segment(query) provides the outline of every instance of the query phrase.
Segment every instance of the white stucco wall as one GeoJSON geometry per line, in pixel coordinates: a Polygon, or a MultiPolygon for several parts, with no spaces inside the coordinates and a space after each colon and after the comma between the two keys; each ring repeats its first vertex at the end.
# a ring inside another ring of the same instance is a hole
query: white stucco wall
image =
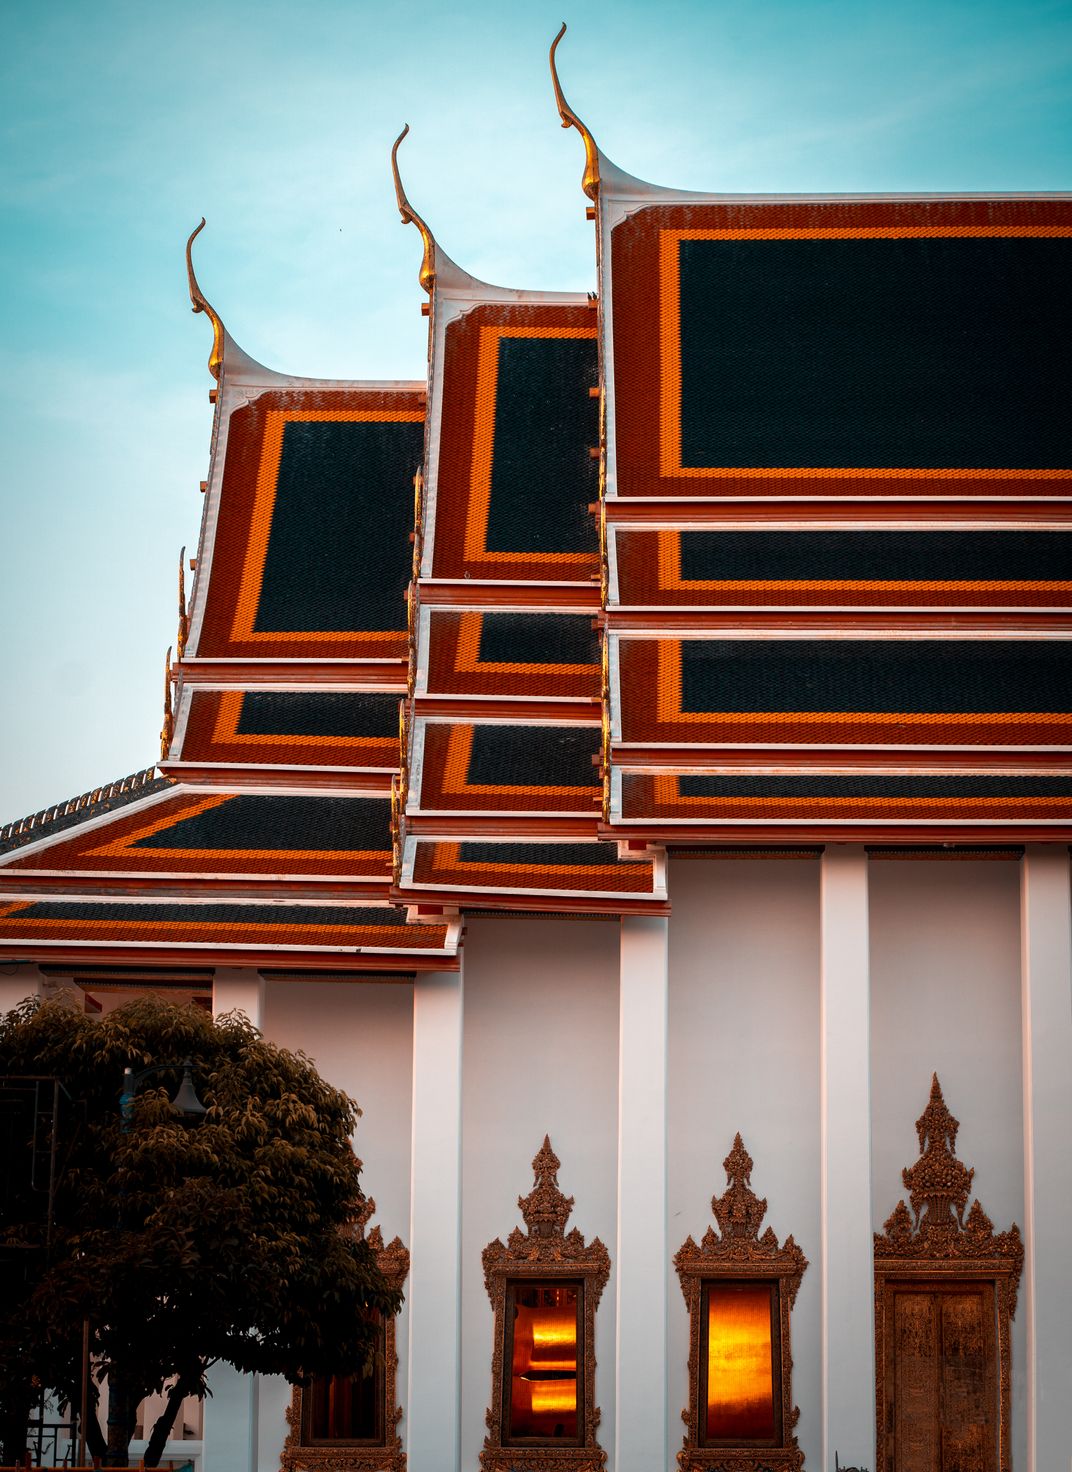
{"type": "MultiPolygon", "coordinates": [[[[810,1467],[821,1461],[819,865],[815,860],[672,860],[673,910],[669,930],[668,1253],[712,1224],[710,1198],[724,1189],[722,1161],[739,1129],[754,1160],[753,1188],[769,1201],[766,1221],[782,1239],[792,1232],[810,1261],[792,1318],[795,1401],[802,1411],[797,1434],[810,1467]]],[[[469,921],[465,950],[462,1130],[462,1468],[477,1466],[490,1390],[492,1319],[479,1261],[484,1245],[521,1223],[515,1200],[531,1186],[530,1160],[547,1132],[562,1162],[561,1186],[577,1199],[571,1224],[615,1250],[620,926],[612,922],[476,917],[469,921]]],[[[906,861],[870,863],[873,1212],[880,1227],[900,1195],[900,1170],[916,1158],[915,1120],[927,1101],[931,1072],[937,1069],[950,1107],[961,1122],[958,1152],[975,1169],[977,1194],[999,1230],[1023,1218],[1018,866],[1014,861],[906,861]]],[[[269,982],[265,1006],[266,1036],[310,1054],[326,1077],[355,1096],[365,1112],[355,1142],[385,1235],[406,1235],[409,1209],[412,991],[408,985],[269,982]]],[[[677,1277],[667,1260],[669,1468],[682,1442],[678,1412],[686,1403],[687,1320],[677,1277]]],[[[614,1467],[614,1266],[597,1315],[597,1402],[604,1412],[599,1436],[614,1467]]],[[[265,1381],[259,1389],[257,1472],[271,1472],[282,1440],[286,1387],[265,1381]]],[[[1023,1312],[1013,1324],[1013,1446],[1017,1466],[1025,1457],[1023,1312]]],[[[399,1325],[400,1398],[405,1405],[406,1310],[399,1325]]]]}
{"type": "MultiPolygon", "coordinates": [[[[613,1256],[616,1230],[616,1171],[619,926],[614,922],[477,918],[469,921],[465,946],[465,1018],[463,1052],[462,1415],[462,1468],[476,1468],[485,1433],[484,1414],[490,1398],[492,1313],[483,1282],[481,1251],[491,1241],[522,1224],[516,1198],[532,1189],[531,1161],[547,1133],[561,1162],[560,1185],[576,1202],[570,1222],[589,1239],[600,1236],[613,1256]]],[[[598,1308],[596,1402],[603,1409],[599,1437],[613,1467],[614,1383],[614,1280],[612,1275],[598,1308]]]]}
{"type": "MultiPolygon", "coordinates": [[[[363,1162],[362,1186],[378,1205],[372,1224],[379,1224],[387,1242],[397,1234],[405,1241],[408,1235],[412,1080],[412,986],[407,983],[365,982],[299,982],[268,980],[265,1003],[264,1036],[293,1051],[302,1050],[312,1058],[323,1077],[355,1098],[363,1111],[354,1138],[355,1150],[363,1162]]],[[[272,1379],[261,1386],[259,1472],[277,1466],[286,1428],[283,1420],[290,1390],[272,1379]]],[[[406,1408],[407,1313],[404,1306],[396,1329],[399,1356],[398,1403],[406,1408]]]]}
{"type": "MultiPolygon", "coordinates": [[[[873,1211],[877,1231],[904,1194],[900,1172],[919,1157],[915,1122],[926,1106],[933,1072],[938,1074],[946,1104],[960,1124],[956,1147],[959,1158],[976,1171],[972,1189],[999,1231],[1024,1222],[1019,921],[1019,865],[1012,860],[878,860],[870,864],[873,1211]]],[[[1012,1325],[1014,1465],[1023,1465],[1026,1454],[1023,1312],[1012,1325]]]]}
{"type": "MultiPolygon", "coordinates": [[[[765,1220],[782,1240],[791,1233],[810,1261],[792,1316],[793,1390],[801,1415],[797,1434],[809,1466],[820,1465],[820,1354],[819,923],[819,868],[817,860],[709,860],[674,858],[671,862],[668,1215],[671,1256],[690,1234],[698,1241],[713,1221],[710,1198],[726,1189],[722,1163],[738,1130],[754,1161],[752,1188],[769,1202],[765,1220]]],[[[678,1412],[687,1405],[688,1320],[676,1273],[668,1263],[668,1363],[669,1427],[667,1466],[672,1466],[683,1439],[678,1412]]]]}

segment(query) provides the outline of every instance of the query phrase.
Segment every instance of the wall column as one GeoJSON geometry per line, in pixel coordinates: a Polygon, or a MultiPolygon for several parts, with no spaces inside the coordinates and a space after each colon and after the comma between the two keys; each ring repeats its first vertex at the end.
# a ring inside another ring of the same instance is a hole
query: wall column
{"type": "Polygon", "coordinates": [[[666,1220],[667,1140],[668,918],[627,915],[621,919],[618,1150],[618,1222],[615,1258],[617,1356],[616,1361],[615,1441],[617,1472],[650,1472],[665,1465],[667,1452],[666,1366],[667,1225],[666,1220]]]}
{"type": "Polygon", "coordinates": [[[13,1009],[27,997],[47,995],[49,982],[36,964],[11,963],[0,967],[0,1015],[13,1009]]]}
{"type": "MultiPolygon", "coordinates": [[[[211,1395],[203,1403],[204,1472],[257,1472],[258,1458],[259,1381],[258,1375],[240,1372],[227,1364],[219,1363],[210,1372],[211,1395]]],[[[212,1012],[214,1018],[236,1010],[243,1012],[255,1028],[262,1029],[264,1024],[265,982],[259,972],[251,968],[216,967],[213,975],[212,1012]]]]}
{"type": "Polygon", "coordinates": [[[214,972],[212,998],[212,1012],[214,1018],[231,1011],[241,1010],[255,1027],[262,1030],[264,1025],[265,982],[260,973],[252,968],[225,968],[217,967],[214,972]]]}
{"type": "Polygon", "coordinates": [[[246,1374],[225,1363],[218,1363],[211,1368],[208,1376],[211,1392],[203,1401],[203,1472],[258,1472],[258,1376],[246,1374]]]}
{"type": "Polygon", "coordinates": [[[461,1123],[463,976],[459,973],[418,973],[414,983],[410,1248],[411,1270],[406,1288],[409,1350],[407,1410],[402,1430],[410,1472],[458,1472],[460,1461],[461,1327],[461,1123]]]}
{"type": "Polygon", "coordinates": [[[875,1466],[875,1387],[874,1292],[871,1189],[869,928],[867,855],[861,844],[827,845],[821,867],[821,989],[820,1018],[822,1383],[822,1468],[833,1468],[836,1452],[842,1465],[875,1466]]]}
{"type": "Polygon", "coordinates": [[[1072,934],[1069,857],[1066,845],[1027,845],[1021,871],[1022,1025],[1023,1057],[1025,1201],[1025,1269],[1019,1298],[1026,1321],[1027,1422],[1028,1472],[1063,1468],[1069,1455],[1068,1417],[1072,1391],[1072,1284],[1068,1262],[1068,1220],[1072,1191],[1072,1153],[1067,1136],[1072,1113],[1072,934]]]}

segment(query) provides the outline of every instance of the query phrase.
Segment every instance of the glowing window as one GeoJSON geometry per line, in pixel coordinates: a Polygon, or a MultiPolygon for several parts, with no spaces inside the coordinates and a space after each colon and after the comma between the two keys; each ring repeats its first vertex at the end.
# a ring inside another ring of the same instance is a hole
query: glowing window
{"type": "Polygon", "coordinates": [[[702,1320],[701,1445],[781,1445],[781,1408],[778,1282],[722,1280],[703,1283],[702,1320]]]}
{"type": "Polygon", "coordinates": [[[381,1340],[372,1372],[368,1375],[315,1376],[302,1392],[302,1442],[306,1445],[384,1445],[383,1331],[381,1325],[381,1340]]]}
{"type": "Polygon", "coordinates": [[[510,1280],[507,1285],[505,1362],[509,1367],[509,1378],[504,1380],[503,1444],[544,1440],[580,1444],[583,1419],[579,1404],[578,1355],[583,1297],[583,1283],[556,1281],[534,1282],[510,1280]]]}

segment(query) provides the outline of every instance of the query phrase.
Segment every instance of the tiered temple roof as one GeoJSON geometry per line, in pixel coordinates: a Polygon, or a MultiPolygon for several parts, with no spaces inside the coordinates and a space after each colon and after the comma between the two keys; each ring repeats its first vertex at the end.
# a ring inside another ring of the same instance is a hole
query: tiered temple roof
{"type": "Polygon", "coordinates": [[[429,325],[428,383],[358,383],[285,377],[252,362],[231,339],[189,270],[192,303],[212,321],[215,418],[200,544],[169,678],[161,778],[0,840],[0,954],[84,964],[96,959],[392,974],[455,966],[466,909],[612,915],[667,911],[666,847],[806,848],[829,841],[968,847],[1072,839],[1072,586],[1070,369],[1072,197],[734,197],[673,192],[630,178],[606,159],[560,89],[552,67],[559,114],[584,140],[583,186],[595,225],[597,289],[591,296],[517,291],[477,282],[447,258],[406,196],[393,155],[399,211],[419,229],[429,325]]]}

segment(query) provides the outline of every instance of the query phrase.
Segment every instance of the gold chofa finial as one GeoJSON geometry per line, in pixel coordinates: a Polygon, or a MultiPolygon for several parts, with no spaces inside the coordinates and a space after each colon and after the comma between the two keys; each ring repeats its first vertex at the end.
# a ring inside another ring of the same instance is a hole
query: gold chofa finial
{"type": "Polygon", "coordinates": [[[213,327],[213,342],[208,362],[209,371],[214,378],[219,380],[222,368],[224,327],[221,318],[205,297],[198,284],[194,270],[192,258],[193,241],[205,226],[206,222],[203,216],[200,223],[189,236],[186,247],[186,257],[189,292],[193,313],[204,312],[209,318],[213,327]]]}
{"type": "Polygon", "coordinates": [[[563,128],[575,127],[581,135],[585,146],[585,166],[582,178],[582,190],[593,202],[597,199],[600,181],[599,152],[593,136],[590,131],[566,101],[559,80],[556,67],[556,50],[568,27],[564,21],[550,48],[550,66],[556,102],[563,128]]]}
{"type": "Polygon", "coordinates": [[[435,243],[433,235],[425,222],[413,209],[409,202],[402,184],[397,163],[398,148],[410,131],[408,122],[393,145],[391,156],[391,162],[397,202],[403,224],[414,224],[422,237],[424,249],[422,262],[419,274],[419,281],[422,288],[431,296],[435,282],[435,243]]]}
{"type": "Polygon", "coordinates": [[[189,629],[189,621],[186,603],[184,562],[186,549],[184,545],[179,554],[178,569],[178,629],[176,645],[178,659],[182,661],[188,639],[189,629]]]}
{"type": "Polygon", "coordinates": [[[166,761],[174,735],[174,721],[171,685],[172,676],[171,663],[172,647],[168,646],[165,658],[164,683],[164,712],[162,729],[160,734],[161,746],[161,759],[166,761]]]}

